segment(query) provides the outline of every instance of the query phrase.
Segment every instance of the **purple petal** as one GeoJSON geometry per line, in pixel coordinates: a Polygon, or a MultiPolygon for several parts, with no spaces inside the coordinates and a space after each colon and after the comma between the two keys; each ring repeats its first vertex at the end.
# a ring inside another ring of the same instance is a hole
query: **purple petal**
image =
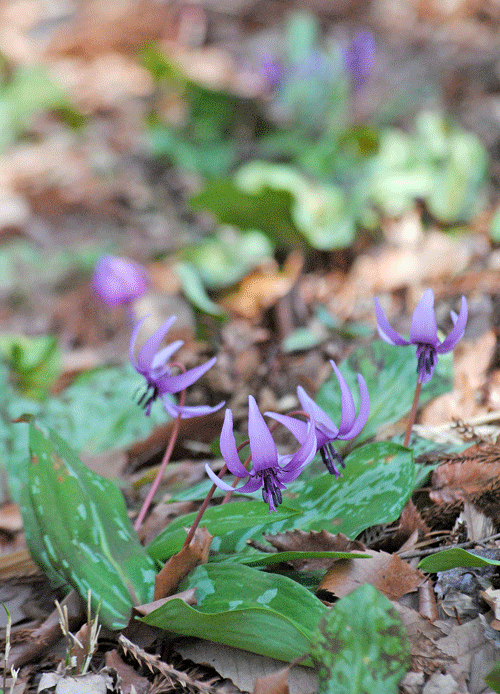
{"type": "Polygon", "coordinates": [[[277,449],[271,434],[253,396],[249,395],[249,417],[248,428],[252,461],[252,470],[256,472],[271,467],[276,467],[278,463],[277,449]]]}
{"type": "Polygon", "coordinates": [[[370,402],[368,389],[365,381],[361,374],[358,374],[357,376],[360,393],[360,408],[356,419],[350,430],[344,434],[338,436],[339,439],[347,440],[352,439],[359,434],[365,425],[368,419],[370,408],[370,402]]]}
{"type": "Polygon", "coordinates": [[[462,295],[460,312],[451,331],[445,339],[436,349],[437,352],[441,354],[451,351],[462,337],[464,333],[468,315],[467,303],[465,297],[462,295]]]}
{"type": "Polygon", "coordinates": [[[355,419],[355,409],[353,397],[349,388],[344,378],[333,360],[329,360],[337,378],[341,391],[341,420],[338,429],[338,436],[346,434],[353,426],[355,419]]]}
{"type": "Polygon", "coordinates": [[[211,469],[207,462],[205,468],[207,474],[214,484],[225,491],[234,491],[233,486],[220,479],[211,469]]]}
{"type": "Polygon", "coordinates": [[[253,493],[263,486],[263,481],[261,477],[250,477],[250,479],[243,485],[234,491],[240,492],[247,493],[253,493]]]}
{"type": "Polygon", "coordinates": [[[395,331],[389,323],[376,297],[374,298],[376,314],[377,325],[379,336],[385,341],[390,344],[398,346],[405,346],[410,344],[410,342],[404,339],[400,334],[395,331]]]}
{"type": "Polygon", "coordinates": [[[140,372],[139,366],[135,358],[135,344],[139,332],[146,319],[149,317],[146,315],[137,322],[132,331],[129,346],[129,354],[130,360],[135,370],[140,372]]]}
{"type": "Polygon", "coordinates": [[[154,380],[159,390],[160,394],[167,393],[176,393],[187,388],[196,381],[215,364],[216,360],[215,356],[203,364],[178,375],[175,376],[165,375],[154,380]]]}
{"type": "Polygon", "coordinates": [[[297,419],[293,417],[272,412],[265,412],[265,415],[270,417],[279,422],[287,428],[297,440],[300,444],[304,443],[307,435],[308,426],[306,422],[297,419]]]}
{"type": "Polygon", "coordinates": [[[439,343],[437,333],[437,329],[434,311],[434,297],[432,289],[428,289],[424,293],[413,314],[410,332],[410,339],[412,344],[428,344],[436,348],[439,343]]]}
{"type": "Polygon", "coordinates": [[[181,418],[184,419],[212,414],[220,409],[225,403],[225,401],[220,402],[217,406],[212,407],[206,406],[195,406],[191,407],[187,406],[182,406],[171,402],[166,396],[161,399],[165,410],[171,417],[176,418],[181,412],[181,418]]]}
{"type": "Polygon", "coordinates": [[[142,372],[147,372],[151,367],[155,355],[158,350],[161,343],[167,333],[175,321],[177,316],[171,316],[145,343],[139,352],[137,360],[139,368],[142,372]]]}
{"type": "Polygon", "coordinates": [[[181,340],[177,340],[162,349],[154,355],[151,365],[151,370],[160,370],[170,359],[170,357],[185,343],[181,340]]]}
{"type": "Polygon", "coordinates": [[[280,476],[282,481],[287,482],[295,479],[304,467],[311,462],[317,451],[317,445],[315,432],[314,421],[310,420],[307,426],[307,432],[305,441],[299,449],[282,469],[283,474],[280,476]],[[291,477],[290,475],[295,475],[291,477]]]}
{"type": "Polygon", "coordinates": [[[338,428],[328,416],[322,408],[320,408],[301,386],[297,386],[297,395],[300,403],[304,411],[308,413],[314,421],[317,429],[332,438],[336,437],[338,433],[338,428]]]}
{"type": "Polygon", "coordinates": [[[250,474],[241,463],[239,457],[233,432],[233,421],[232,412],[230,409],[226,409],[225,416],[220,438],[220,449],[226,465],[230,472],[237,477],[242,478],[247,476],[250,474]]]}

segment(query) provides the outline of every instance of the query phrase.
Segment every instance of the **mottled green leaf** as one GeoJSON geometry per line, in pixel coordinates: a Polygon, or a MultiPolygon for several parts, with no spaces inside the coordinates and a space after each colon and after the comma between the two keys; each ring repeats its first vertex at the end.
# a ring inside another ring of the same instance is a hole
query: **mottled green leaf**
{"type": "Polygon", "coordinates": [[[299,561],[307,559],[318,559],[327,558],[332,559],[332,561],[344,559],[365,558],[370,558],[370,555],[361,553],[349,552],[321,551],[284,551],[271,553],[261,552],[255,552],[251,554],[246,554],[237,555],[235,560],[248,566],[269,566],[277,563],[286,562],[299,561]]]}
{"type": "Polygon", "coordinates": [[[320,622],[312,637],[311,654],[319,671],[319,694],[398,694],[398,684],[409,668],[409,647],[404,628],[395,610],[388,599],[369,584],[365,584],[349,595],[339,600],[320,622]]]}
{"type": "Polygon", "coordinates": [[[196,568],[181,585],[180,590],[195,588],[196,606],[192,607],[179,599],[171,600],[141,620],[148,624],[184,635],[195,636],[282,660],[289,661],[309,651],[311,636],[318,622],[327,611],[325,606],[305,588],[288,578],[275,574],[265,573],[249,567],[226,564],[208,564],[196,568]]]}
{"type": "Polygon", "coordinates": [[[30,422],[29,427],[29,443],[30,457],[22,473],[23,483],[20,501],[28,545],[34,559],[51,577],[70,584],[85,600],[89,589],[92,593],[92,606],[95,611],[100,602],[100,618],[105,625],[113,629],[123,628],[128,622],[132,605],[152,600],[156,567],[140,543],[128,517],[123,496],[112,482],[87,469],[64,441],[54,432],[45,435],[30,422]]]}
{"type": "MultiPolygon", "coordinates": [[[[355,537],[366,528],[376,524],[392,522],[398,518],[413,488],[414,480],[413,452],[397,444],[380,442],[357,449],[346,458],[346,468],[339,480],[325,471],[306,480],[299,479],[287,486],[283,502],[276,513],[269,514],[267,505],[263,501],[239,502],[209,509],[205,515],[202,524],[208,519],[207,526],[209,531],[216,534],[211,546],[213,551],[227,554],[244,551],[250,538],[261,539],[262,533],[271,534],[298,528],[305,530],[326,530],[333,533],[341,532],[351,538],[355,537]]],[[[183,536],[180,528],[190,523],[192,516],[177,518],[147,549],[155,559],[164,560],[179,548],[183,536]]]]}
{"type": "MultiPolygon", "coordinates": [[[[370,397],[370,412],[367,424],[357,438],[356,444],[375,436],[380,427],[396,422],[406,415],[411,409],[417,378],[417,363],[414,346],[399,347],[390,345],[381,340],[377,340],[354,351],[339,367],[351,390],[358,407],[359,399],[359,390],[356,374],[360,372],[366,381],[370,397]]],[[[436,397],[452,389],[452,355],[439,355],[439,360],[432,379],[422,387],[420,399],[420,407],[436,397]]],[[[340,423],[341,403],[340,389],[336,378],[333,374],[330,379],[324,383],[318,392],[316,401],[330,416],[335,423],[340,423]]]]}
{"type": "MultiPolygon", "coordinates": [[[[262,528],[268,524],[270,517],[268,505],[260,501],[243,501],[211,507],[206,510],[201,523],[213,535],[217,537],[232,531],[251,528],[262,528]]],[[[175,519],[148,545],[147,550],[150,556],[157,560],[164,561],[173,554],[180,550],[186,537],[186,532],[185,528],[189,528],[196,517],[196,512],[175,519]]],[[[297,515],[301,512],[299,510],[287,508],[286,504],[278,507],[278,511],[272,515],[279,520],[297,515]]]]}
{"type": "Polygon", "coordinates": [[[500,566],[500,561],[481,556],[461,548],[451,548],[425,557],[421,560],[418,566],[419,569],[432,573],[440,571],[445,571],[453,568],[462,567],[481,567],[491,565],[500,566]]]}

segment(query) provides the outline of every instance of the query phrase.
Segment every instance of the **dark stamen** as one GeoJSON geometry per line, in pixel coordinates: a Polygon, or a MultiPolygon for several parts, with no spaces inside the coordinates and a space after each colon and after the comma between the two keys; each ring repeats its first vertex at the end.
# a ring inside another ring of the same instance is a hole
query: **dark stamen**
{"type": "Polygon", "coordinates": [[[145,410],[147,415],[151,414],[150,413],[153,402],[156,400],[159,394],[158,387],[154,384],[148,384],[148,385],[138,401],[137,404],[145,410]]]}
{"type": "Polygon", "coordinates": [[[345,463],[341,455],[336,451],[331,442],[329,442],[320,448],[320,453],[323,461],[329,473],[335,475],[336,479],[342,476],[337,466],[338,465],[345,469],[345,463]]]}

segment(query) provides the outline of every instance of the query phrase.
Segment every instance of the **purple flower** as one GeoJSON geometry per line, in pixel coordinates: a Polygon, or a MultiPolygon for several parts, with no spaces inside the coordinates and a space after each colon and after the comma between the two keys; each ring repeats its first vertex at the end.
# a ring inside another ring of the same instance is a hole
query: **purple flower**
{"type": "Polygon", "coordinates": [[[140,264],[128,259],[109,255],[105,255],[98,260],[95,266],[92,284],[93,289],[103,302],[110,307],[128,303],[144,294],[147,289],[148,283],[146,270],[140,264]]]}
{"type": "Polygon", "coordinates": [[[372,33],[368,31],[360,31],[355,34],[351,42],[344,52],[344,61],[345,67],[351,79],[354,89],[359,89],[367,80],[373,68],[375,49],[375,41],[372,33]]]}
{"type": "MultiPolygon", "coordinates": [[[[341,418],[338,428],[322,408],[321,408],[310,398],[302,387],[297,387],[297,395],[302,408],[310,417],[314,423],[318,449],[329,472],[339,478],[340,474],[337,465],[345,467],[344,461],[333,445],[334,440],[350,440],[359,434],[366,423],[369,415],[370,403],[368,390],[364,379],[361,374],[357,375],[360,393],[360,405],[358,414],[356,417],[354,402],[350,389],[335,363],[331,360],[331,364],[337,378],[341,392],[341,418]]],[[[301,442],[305,441],[307,423],[289,416],[272,413],[266,413],[284,425],[301,442]]]]}
{"type": "Polygon", "coordinates": [[[418,381],[423,384],[430,380],[438,360],[438,354],[443,354],[452,351],[464,333],[468,313],[466,299],[462,295],[460,311],[458,317],[453,311],[451,315],[454,325],[447,337],[441,343],[438,338],[436,322],[434,312],[434,297],[432,289],[428,289],[424,293],[413,314],[410,331],[410,340],[405,339],[391,327],[376,297],[375,304],[378,331],[381,338],[392,345],[405,346],[412,344],[417,346],[416,354],[418,359],[417,366],[418,381]]]}
{"type": "MultiPolygon", "coordinates": [[[[220,439],[220,447],[226,466],[232,474],[239,478],[250,478],[236,491],[243,492],[254,492],[261,488],[264,501],[269,504],[269,512],[276,512],[276,506],[282,502],[282,490],[286,489],[286,484],[296,479],[302,470],[314,457],[316,450],[316,440],[313,423],[305,424],[306,434],[301,446],[295,454],[286,456],[278,454],[276,445],[253,396],[249,396],[249,418],[248,427],[252,469],[247,471],[240,461],[233,432],[233,419],[231,409],[226,411],[220,439]]],[[[207,464],[206,469],[208,475],[217,486],[226,491],[233,491],[233,487],[219,479],[207,464]]]]}
{"type": "Polygon", "coordinates": [[[171,416],[175,417],[181,414],[182,419],[212,413],[224,406],[224,401],[213,407],[204,406],[196,407],[185,407],[174,404],[166,396],[183,390],[191,385],[213,366],[216,361],[215,356],[203,364],[178,375],[171,375],[171,367],[168,363],[173,354],[183,345],[183,340],[178,340],[159,350],[161,343],[168,331],[176,320],[176,316],[171,316],[145,343],[140,349],[136,360],[134,355],[137,336],[139,331],[147,317],[147,315],[135,325],[131,337],[129,350],[131,362],[136,371],[146,379],[147,387],[140,399],[138,404],[144,407],[147,415],[149,415],[153,403],[157,398],[161,398],[165,409],[171,416]]]}

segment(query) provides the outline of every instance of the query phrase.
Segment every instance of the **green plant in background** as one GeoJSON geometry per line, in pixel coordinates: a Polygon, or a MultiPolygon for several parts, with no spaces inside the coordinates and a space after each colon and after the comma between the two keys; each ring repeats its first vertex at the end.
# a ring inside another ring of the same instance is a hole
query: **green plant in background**
{"type": "Polygon", "coordinates": [[[42,336],[34,338],[29,338],[23,335],[13,335],[5,334],[0,336],[0,356],[9,366],[17,387],[25,396],[38,400],[42,400],[47,396],[51,386],[59,375],[61,368],[61,356],[56,337],[42,336]]]}

